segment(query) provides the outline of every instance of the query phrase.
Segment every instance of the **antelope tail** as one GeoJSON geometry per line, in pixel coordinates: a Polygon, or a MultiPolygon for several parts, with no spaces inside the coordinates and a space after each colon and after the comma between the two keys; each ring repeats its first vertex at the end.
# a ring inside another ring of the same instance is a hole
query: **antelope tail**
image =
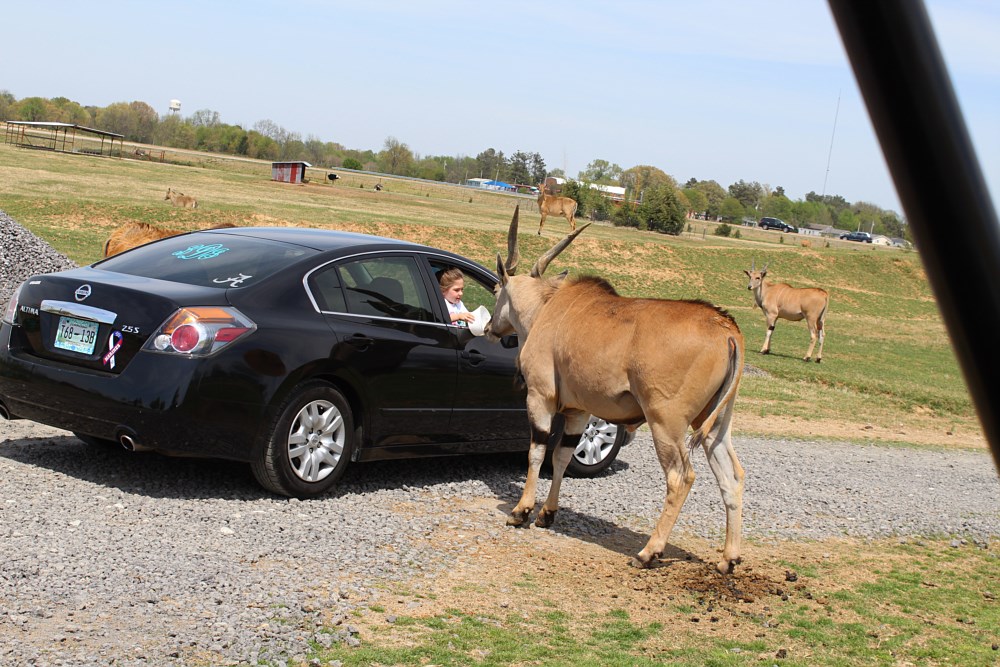
{"type": "Polygon", "coordinates": [[[725,379],[718,391],[713,398],[713,408],[700,427],[690,435],[687,444],[690,450],[702,444],[715,425],[721,413],[735,400],[744,361],[739,347],[733,338],[728,338],[729,350],[729,362],[725,379]]]}

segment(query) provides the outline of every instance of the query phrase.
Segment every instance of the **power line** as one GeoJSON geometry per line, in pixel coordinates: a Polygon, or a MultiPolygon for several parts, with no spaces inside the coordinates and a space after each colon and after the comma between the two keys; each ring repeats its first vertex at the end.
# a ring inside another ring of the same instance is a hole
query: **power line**
{"type": "Polygon", "coordinates": [[[825,197],[825,191],[827,184],[827,179],[829,174],[831,157],[832,157],[832,152],[837,121],[839,114],[840,97],[841,97],[840,91],[838,91],[838,96],[833,127],[833,131],[831,135],[831,140],[828,155],[828,159],[821,197],[825,197]]]}

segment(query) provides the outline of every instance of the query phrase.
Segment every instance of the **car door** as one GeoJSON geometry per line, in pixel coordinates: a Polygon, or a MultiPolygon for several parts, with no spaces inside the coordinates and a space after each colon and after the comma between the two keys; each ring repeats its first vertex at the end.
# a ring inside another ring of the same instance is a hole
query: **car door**
{"type": "MultiPolygon", "coordinates": [[[[457,380],[450,429],[456,441],[471,443],[471,448],[479,450],[523,448],[529,436],[526,408],[526,393],[517,373],[516,362],[518,351],[517,336],[510,336],[497,342],[472,334],[468,327],[448,324],[446,329],[453,339],[458,356],[457,380]]],[[[483,305],[492,313],[495,307],[494,287],[497,281],[490,273],[474,265],[458,263],[447,258],[430,256],[429,263],[435,286],[439,272],[456,266],[462,270],[465,280],[465,290],[462,301],[470,312],[483,305]]],[[[445,309],[443,298],[439,296],[440,308],[445,309]]]]}
{"type": "Polygon", "coordinates": [[[309,279],[309,284],[329,325],[336,332],[337,342],[331,352],[336,367],[358,392],[363,408],[366,445],[377,447],[401,447],[434,444],[450,441],[449,425],[456,386],[457,358],[453,333],[444,326],[428,292],[426,280],[415,256],[404,253],[378,253],[345,259],[314,272],[309,279]]]}

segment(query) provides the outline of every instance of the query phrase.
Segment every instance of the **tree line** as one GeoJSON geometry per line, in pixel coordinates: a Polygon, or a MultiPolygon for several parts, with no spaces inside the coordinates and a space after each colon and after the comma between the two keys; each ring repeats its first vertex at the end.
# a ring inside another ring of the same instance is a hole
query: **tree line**
{"type": "Polygon", "coordinates": [[[828,226],[838,229],[869,231],[893,237],[909,238],[908,228],[899,214],[867,202],[847,202],[842,196],[808,193],[803,200],[789,200],[782,187],[741,180],[725,188],[713,180],[688,179],[683,185],[658,167],[639,165],[626,169],[602,159],[595,159],[572,180],[559,169],[548,170],[540,153],[518,150],[508,155],[491,147],[474,156],[420,156],[394,136],[387,137],[380,151],[353,149],[287,130],[268,118],[257,122],[249,129],[222,122],[218,113],[204,108],[186,117],[172,113],[160,116],[147,102],[118,102],[105,107],[85,106],[63,97],[52,98],[28,97],[19,100],[8,91],[0,91],[0,120],[66,122],[123,135],[127,141],[242,156],[269,161],[302,160],[320,167],[354,169],[460,184],[471,178],[490,178],[521,186],[538,185],[549,175],[566,179],[561,193],[578,201],[578,216],[674,235],[682,232],[692,217],[738,224],[765,216],[780,218],[796,226],[828,226]],[[626,189],[623,201],[613,201],[594,186],[611,185],[626,189]]]}

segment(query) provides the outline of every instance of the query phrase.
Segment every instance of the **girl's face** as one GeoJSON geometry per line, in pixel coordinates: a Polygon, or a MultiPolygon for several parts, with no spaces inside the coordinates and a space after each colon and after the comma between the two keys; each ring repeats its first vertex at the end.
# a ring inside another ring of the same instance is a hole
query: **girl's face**
{"type": "Polygon", "coordinates": [[[450,303],[454,304],[459,302],[462,298],[464,290],[464,279],[460,278],[446,288],[442,288],[443,298],[450,303]]]}

